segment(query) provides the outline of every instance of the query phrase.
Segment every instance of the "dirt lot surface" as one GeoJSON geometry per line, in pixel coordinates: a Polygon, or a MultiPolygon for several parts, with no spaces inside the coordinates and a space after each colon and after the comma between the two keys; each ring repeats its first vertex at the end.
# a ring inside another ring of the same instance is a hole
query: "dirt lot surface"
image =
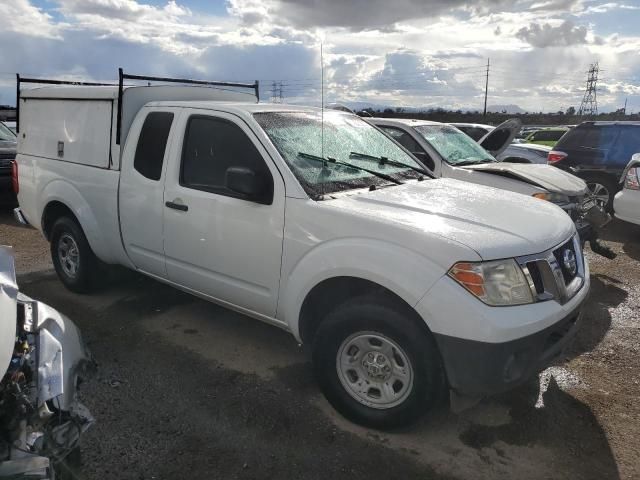
{"type": "Polygon", "coordinates": [[[563,363],[549,369],[523,388],[485,401],[458,415],[442,410],[431,413],[418,424],[401,431],[383,433],[354,426],[336,414],[324,400],[313,379],[307,357],[288,334],[134,274],[124,275],[98,295],[78,296],[65,290],[50,269],[47,245],[37,232],[16,226],[7,214],[0,214],[0,244],[14,245],[22,291],[63,311],[79,325],[100,367],[95,377],[83,384],[82,397],[98,421],[87,434],[83,446],[84,465],[80,478],[97,479],[247,478],[380,479],[591,479],[640,479],[640,229],[616,221],[607,231],[607,243],[620,255],[613,262],[590,254],[592,291],[579,337],[563,363]]]}

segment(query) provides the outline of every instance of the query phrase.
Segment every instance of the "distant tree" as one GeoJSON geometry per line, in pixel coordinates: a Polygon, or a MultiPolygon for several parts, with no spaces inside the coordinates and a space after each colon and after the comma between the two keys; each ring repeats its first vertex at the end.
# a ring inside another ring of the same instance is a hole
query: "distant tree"
{"type": "Polygon", "coordinates": [[[572,116],[576,114],[576,110],[575,107],[571,106],[566,110],[566,115],[572,116]]]}
{"type": "Polygon", "coordinates": [[[390,108],[386,108],[382,111],[384,112],[382,113],[389,114],[393,113],[393,110],[390,108]]]}
{"type": "Polygon", "coordinates": [[[398,113],[404,113],[405,111],[406,110],[402,107],[396,107],[395,112],[398,113]]]}

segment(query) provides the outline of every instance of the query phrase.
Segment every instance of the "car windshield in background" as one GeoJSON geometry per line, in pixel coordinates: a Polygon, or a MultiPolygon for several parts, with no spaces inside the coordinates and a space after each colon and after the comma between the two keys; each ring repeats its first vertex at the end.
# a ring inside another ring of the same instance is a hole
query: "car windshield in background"
{"type": "Polygon", "coordinates": [[[318,197],[324,194],[351,189],[387,185],[410,179],[419,178],[421,174],[411,169],[421,169],[420,165],[400,147],[378,130],[357,116],[333,111],[324,113],[324,129],[321,111],[310,111],[306,112],[271,112],[255,113],[254,117],[264,130],[305,189],[313,197],[318,197]],[[401,166],[392,162],[406,163],[407,167],[401,166]],[[384,176],[390,177],[395,181],[390,183],[384,176]],[[328,160],[323,166],[322,157],[328,160]],[[344,163],[353,165],[358,168],[352,168],[344,163]],[[379,161],[380,157],[390,162],[379,161]],[[371,171],[383,175],[378,177],[371,171]],[[356,155],[352,152],[357,152],[364,155],[356,155]]]}
{"type": "Polygon", "coordinates": [[[6,126],[2,123],[0,121],[0,141],[15,142],[16,142],[17,138],[15,134],[6,126]]]}
{"type": "Polygon", "coordinates": [[[491,155],[466,134],[451,126],[445,125],[421,125],[413,127],[440,155],[447,163],[454,165],[463,165],[492,162],[497,161],[491,155]]]}

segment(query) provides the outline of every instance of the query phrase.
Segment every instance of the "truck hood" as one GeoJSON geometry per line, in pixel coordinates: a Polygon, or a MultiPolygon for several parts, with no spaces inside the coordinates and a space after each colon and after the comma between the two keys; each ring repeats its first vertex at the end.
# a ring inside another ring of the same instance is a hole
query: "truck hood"
{"type": "Polygon", "coordinates": [[[583,180],[569,173],[549,165],[539,164],[501,163],[492,163],[466,166],[461,168],[463,168],[502,175],[518,179],[543,188],[550,192],[561,193],[570,196],[576,196],[585,194],[587,189],[586,184],[583,180]]]}
{"type": "Polygon", "coordinates": [[[17,297],[18,291],[15,273],[14,260],[11,247],[0,246],[0,377],[2,377],[7,370],[13,354],[16,334],[17,322],[17,297]]]}
{"type": "MultiPolygon", "coordinates": [[[[396,224],[467,246],[485,260],[513,257],[539,253],[560,244],[574,233],[574,225],[566,213],[551,203],[516,193],[452,179],[438,179],[411,183],[338,198],[330,202],[333,206],[351,211],[357,215],[372,217],[375,221],[396,224]]],[[[438,252],[425,252],[436,256],[438,252]]]]}

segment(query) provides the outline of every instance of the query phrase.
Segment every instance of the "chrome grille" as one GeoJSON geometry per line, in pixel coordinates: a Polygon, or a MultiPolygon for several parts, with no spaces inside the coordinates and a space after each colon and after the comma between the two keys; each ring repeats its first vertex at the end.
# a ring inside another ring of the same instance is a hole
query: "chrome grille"
{"type": "Polygon", "coordinates": [[[540,301],[555,300],[562,305],[570,300],[580,289],[584,283],[585,272],[584,263],[584,258],[579,238],[576,233],[571,239],[556,247],[540,254],[516,258],[528,281],[535,300],[540,301]],[[575,263],[575,271],[571,268],[572,264],[572,258],[575,263]]]}

